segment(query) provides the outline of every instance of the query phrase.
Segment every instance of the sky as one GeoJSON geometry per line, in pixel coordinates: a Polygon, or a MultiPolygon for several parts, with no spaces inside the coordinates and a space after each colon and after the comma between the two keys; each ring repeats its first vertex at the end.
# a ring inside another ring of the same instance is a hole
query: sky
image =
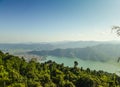
{"type": "Polygon", "coordinates": [[[81,41],[79,40],[87,41],[91,41],[91,40],[95,41],[99,41],[120,40],[120,36],[119,38],[115,33],[115,32],[111,31],[112,26],[116,25],[120,26],[120,0],[0,0],[0,43],[7,43],[36,42],[46,42],[67,41],[81,41]]]}

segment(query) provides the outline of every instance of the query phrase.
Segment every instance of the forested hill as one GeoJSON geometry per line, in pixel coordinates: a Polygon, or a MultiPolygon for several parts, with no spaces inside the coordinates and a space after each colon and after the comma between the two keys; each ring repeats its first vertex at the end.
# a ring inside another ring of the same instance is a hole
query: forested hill
{"type": "Polygon", "coordinates": [[[85,71],[82,67],[80,68],[77,67],[78,64],[76,60],[74,63],[73,61],[74,65],[73,67],[67,67],[63,65],[65,64],[58,64],[54,62],[50,61],[43,63],[38,63],[36,59],[32,59],[28,62],[26,62],[24,58],[20,58],[16,56],[11,55],[7,53],[4,54],[4,53],[0,51],[0,87],[120,87],[120,77],[115,74],[108,73],[103,71],[91,71],[88,67],[85,71]]]}
{"type": "Polygon", "coordinates": [[[120,45],[114,44],[103,44],[99,45],[90,47],[80,48],[73,48],[61,49],[57,49],[49,51],[32,51],[28,53],[33,54],[45,56],[46,55],[61,57],[73,57],[73,58],[75,57],[86,60],[103,61],[107,61],[111,59],[115,61],[117,61],[117,58],[120,57],[120,45]]]}

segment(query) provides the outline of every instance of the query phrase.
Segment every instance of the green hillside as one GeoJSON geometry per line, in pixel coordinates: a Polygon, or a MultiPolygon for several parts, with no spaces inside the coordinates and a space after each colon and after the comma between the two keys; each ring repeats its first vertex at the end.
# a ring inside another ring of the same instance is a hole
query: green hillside
{"type": "Polygon", "coordinates": [[[93,47],[78,48],[72,48],[62,49],[58,49],[46,51],[31,51],[27,53],[38,55],[44,56],[48,55],[49,56],[64,57],[71,57],[75,58],[76,57],[84,60],[99,61],[105,61],[103,62],[110,60],[118,61],[117,60],[119,56],[120,58],[120,52],[119,48],[120,50],[120,45],[114,44],[115,45],[111,44],[100,44],[102,45],[91,46],[93,47]]]}
{"type": "Polygon", "coordinates": [[[85,71],[82,67],[80,68],[77,67],[78,64],[77,61],[73,61],[74,65],[75,66],[71,67],[64,66],[64,64],[58,64],[54,62],[50,61],[43,63],[38,63],[36,58],[31,59],[29,62],[26,62],[24,58],[20,58],[16,56],[11,55],[7,53],[4,53],[0,51],[0,87],[120,87],[120,77],[115,74],[108,73],[103,71],[91,71],[88,67],[85,71]]]}

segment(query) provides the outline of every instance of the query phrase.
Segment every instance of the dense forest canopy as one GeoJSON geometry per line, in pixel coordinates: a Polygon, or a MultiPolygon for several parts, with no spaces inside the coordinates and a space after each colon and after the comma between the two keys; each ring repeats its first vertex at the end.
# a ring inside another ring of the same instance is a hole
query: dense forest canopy
{"type": "Polygon", "coordinates": [[[50,60],[44,63],[38,63],[36,59],[32,59],[28,62],[26,62],[24,58],[20,58],[16,56],[11,55],[8,53],[4,53],[0,51],[0,87],[120,87],[120,77],[115,74],[108,73],[103,71],[99,71],[93,70],[93,71],[88,68],[85,71],[81,66],[81,68],[76,66],[78,65],[77,61],[73,61],[74,65],[73,67],[64,66],[64,64],[58,64],[53,61],[50,60]]]}

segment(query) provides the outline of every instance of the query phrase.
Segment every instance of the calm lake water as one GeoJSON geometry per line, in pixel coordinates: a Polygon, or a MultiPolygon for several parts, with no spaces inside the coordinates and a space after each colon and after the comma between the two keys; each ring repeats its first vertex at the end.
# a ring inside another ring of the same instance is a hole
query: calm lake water
{"type": "Polygon", "coordinates": [[[56,57],[48,56],[44,62],[50,60],[55,61],[55,62],[60,64],[63,63],[64,63],[64,67],[65,66],[73,67],[74,65],[74,61],[77,61],[79,63],[78,66],[79,67],[83,67],[84,69],[89,68],[92,70],[98,70],[96,71],[101,70],[106,71],[111,73],[115,73],[119,75],[120,75],[120,63],[118,63],[115,61],[107,62],[93,61],[86,60],[82,60],[78,58],[70,58],[60,57],[56,57]]]}

